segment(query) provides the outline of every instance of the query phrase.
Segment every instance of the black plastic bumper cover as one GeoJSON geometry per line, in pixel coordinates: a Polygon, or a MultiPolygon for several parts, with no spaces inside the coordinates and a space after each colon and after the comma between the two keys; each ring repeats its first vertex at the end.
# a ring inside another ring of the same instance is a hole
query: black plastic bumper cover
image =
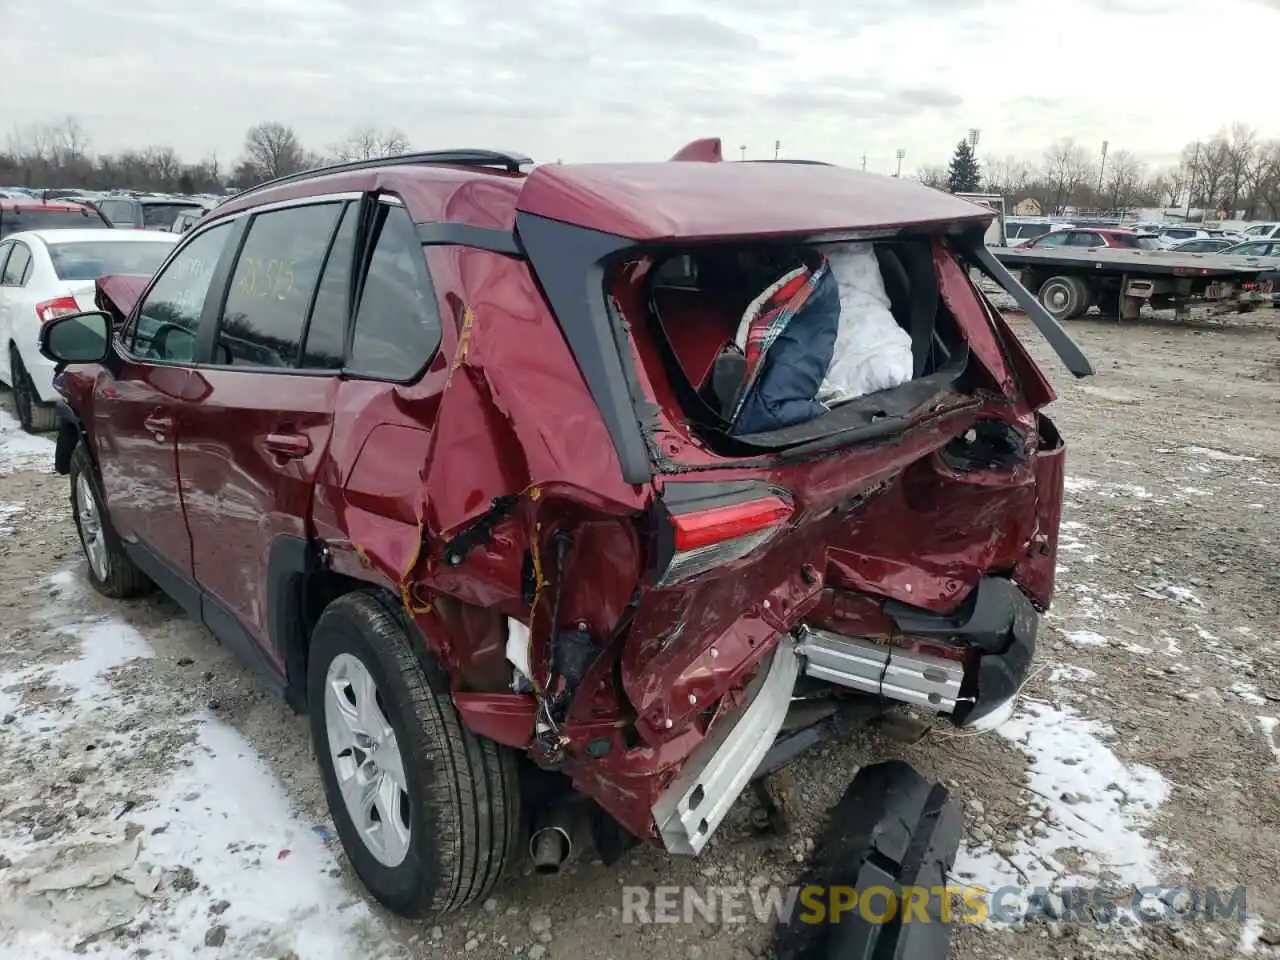
{"type": "Polygon", "coordinates": [[[1034,655],[1039,616],[1031,602],[1014,583],[1004,577],[989,577],[982,580],[956,611],[950,614],[941,614],[893,601],[886,602],[884,609],[904,633],[945,642],[961,642],[979,652],[975,699],[959,704],[951,719],[958,725],[970,724],[1003,706],[1017,691],[1026,678],[1034,655]]]}
{"type": "MultiPolygon", "coordinates": [[[[871,765],[861,769],[833,810],[810,863],[797,882],[802,887],[814,885],[824,889],[823,899],[830,903],[832,888],[853,888],[859,895],[874,890],[889,890],[900,903],[913,887],[932,891],[945,885],[958,851],[963,828],[962,815],[942,785],[928,781],[902,760],[871,765]]],[[[777,929],[775,937],[776,956],[785,960],[946,960],[952,931],[939,896],[931,896],[926,907],[928,923],[917,917],[905,923],[900,909],[880,923],[869,922],[861,909],[851,909],[833,922],[828,914],[820,924],[800,910],[777,929]]]]}

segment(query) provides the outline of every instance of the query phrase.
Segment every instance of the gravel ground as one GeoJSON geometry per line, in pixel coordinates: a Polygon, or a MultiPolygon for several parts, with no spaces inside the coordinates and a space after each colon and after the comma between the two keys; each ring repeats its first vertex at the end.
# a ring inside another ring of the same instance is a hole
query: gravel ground
{"type": "Polygon", "coordinates": [[[967,835],[956,881],[1024,887],[1008,901],[1042,916],[959,928],[952,955],[961,958],[1280,956],[1280,813],[1280,549],[1275,524],[1280,495],[1280,320],[1267,311],[1224,324],[1077,322],[1070,327],[1099,368],[1096,378],[1072,383],[1024,322],[1017,326],[1062,393],[1051,411],[1069,444],[1068,491],[1058,597],[1042,632],[1037,668],[1012,719],[996,731],[967,737],[929,726],[923,739],[855,729],[793,765],[775,785],[792,802],[793,826],[786,836],[755,835],[744,799],[701,860],[673,862],[646,848],[605,869],[586,852],[558,877],[513,876],[485,904],[434,926],[397,921],[363,899],[332,836],[304,723],[263,692],[233,657],[163,597],[111,604],[87,589],[67,504],[67,481],[50,473],[52,445],[17,434],[7,395],[0,402],[0,955],[313,958],[524,957],[768,957],[769,928],[760,922],[629,925],[621,923],[622,885],[790,883],[827,810],[862,763],[897,756],[949,784],[965,808],[967,835]],[[1166,895],[1167,922],[1098,925],[1066,918],[1058,895],[1037,899],[1027,889],[1100,884],[1123,889],[1184,884],[1246,889],[1248,919],[1206,922],[1178,896],[1166,895]]]}

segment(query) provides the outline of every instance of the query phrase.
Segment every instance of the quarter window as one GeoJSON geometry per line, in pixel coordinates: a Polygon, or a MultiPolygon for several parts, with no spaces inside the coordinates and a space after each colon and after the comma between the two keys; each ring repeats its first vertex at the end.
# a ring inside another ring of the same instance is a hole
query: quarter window
{"type": "Polygon", "coordinates": [[[0,279],[0,284],[7,286],[23,286],[30,275],[32,262],[31,253],[24,243],[14,242],[12,251],[0,279]]]}
{"type": "Polygon", "coordinates": [[[304,325],[329,243],[343,205],[332,202],[265,212],[253,217],[232,275],[219,327],[217,357],[236,366],[293,367],[298,362],[304,325]]]}
{"type": "Polygon", "coordinates": [[[411,218],[403,206],[384,202],[379,204],[374,245],[356,314],[349,369],[351,373],[372,378],[404,382],[419,375],[440,345],[441,321],[422,246],[411,218]]]}
{"type": "MultiPolygon", "coordinates": [[[[191,362],[197,329],[213,275],[232,227],[229,222],[215,226],[191,240],[164,268],[139,309],[130,348],[139,358],[162,362],[191,362]]],[[[131,343],[127,333],[125,343],[131,343]]]]}

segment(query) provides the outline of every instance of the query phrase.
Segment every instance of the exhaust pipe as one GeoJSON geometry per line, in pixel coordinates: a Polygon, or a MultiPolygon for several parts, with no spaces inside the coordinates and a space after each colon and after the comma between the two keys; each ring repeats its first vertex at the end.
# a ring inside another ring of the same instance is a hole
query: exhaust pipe
{"type": "Polygon", "coordinates": [[[562,801],[554,806],[546,808],[535,821],[531,831],[529,848],[536,873],[540,875],[556,875],[573,854],[573,833],[575,822],[575,805],[562,801]]]}

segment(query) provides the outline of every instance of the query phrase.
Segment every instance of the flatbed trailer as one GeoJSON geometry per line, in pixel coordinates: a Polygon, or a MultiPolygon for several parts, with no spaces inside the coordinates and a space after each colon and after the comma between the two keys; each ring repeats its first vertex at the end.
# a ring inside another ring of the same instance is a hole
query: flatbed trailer
{"type": "Polygon", "coordinates": [[[1260,275],[1274,273],[1276,268],[1242,258],[1160,251],[1058,247],[1049,249],[993,247],[989,251],[1035,295],[1054,318],[1060,321],[1074,319],[1096,305],[1103,314],[1125,319],[1137,319],[1145,302],[1155,309],[1172,309],[1181,316],[1194,306],[1207,307],[1212,313],[1247,312],[1272,300],[1272,279],[1260,275]]]}

